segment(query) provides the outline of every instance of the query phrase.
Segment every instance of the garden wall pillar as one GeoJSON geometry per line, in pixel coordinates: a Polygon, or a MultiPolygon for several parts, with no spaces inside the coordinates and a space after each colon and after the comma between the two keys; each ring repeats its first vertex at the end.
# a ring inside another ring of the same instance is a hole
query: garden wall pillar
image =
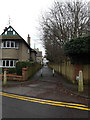
{"type": "Polygon", "coordinates": [[[27,68],[22,68],[22,75],[24,80],[26,81],[27,79],[27,68]]]}

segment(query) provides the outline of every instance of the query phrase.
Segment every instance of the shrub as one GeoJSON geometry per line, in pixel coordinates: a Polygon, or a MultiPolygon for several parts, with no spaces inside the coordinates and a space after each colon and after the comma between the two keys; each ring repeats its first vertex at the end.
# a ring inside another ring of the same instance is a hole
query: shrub
{"type": "Polygon", "coordinates": [[[16,68],[8,68],[8,73],[12,74],[16,74],[16,68]]]}
{"type": "Polygon", "coordinates": [[[90,53],[90,36],[84,36],[76,38],[70,40],[65,43],[64,47],[64,51],[66,55],[70,58],[72,64],[76,64],[76,63],[80,64],[84,63],[82,64],[86,64],[90,63],[90,57],[89,59],[90,53]]]}
{"type": "Polygon", "coordinates": [[[17,75],[22,75],[22,68],[30,67],[34,64],[32,64],[29,62],[17,62],[16,65],[16,71],[17,75]]]}

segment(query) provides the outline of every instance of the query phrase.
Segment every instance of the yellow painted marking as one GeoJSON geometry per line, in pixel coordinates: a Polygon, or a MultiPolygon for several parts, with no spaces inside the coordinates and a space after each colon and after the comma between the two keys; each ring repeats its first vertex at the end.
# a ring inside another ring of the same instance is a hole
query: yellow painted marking
{"type": "Polygon", "coordinates": [[[88,106],[80,104],[68,103],[55,101],[47,100],[40,99],[28,97],[17,95],[7,93],[3,93],[1,94],[6,95],[17,96],[15,97],[20,98],[31,99],[29,100],[33,99],[31,100],[43,101],[53,103],[61,104],[65,104],[68,105],[66,104],[71,105],[79,106],[88,107],[88,106]]]}
{"type": "Polygon", "coordinates": [[[87,110],[90,111],[90,108],[89,110],[88,106],[79,104],[70,103],[60,102],[56,101],[46,100],[35,98],[28,97],[17,95],[12,94],[8,93],[0,92],[0,95],[6,96],[12,98],[14,98],[27,101],[35,102],[39,103],[52,105],[65,107],[74,108],[83,110],[87,110]]]}

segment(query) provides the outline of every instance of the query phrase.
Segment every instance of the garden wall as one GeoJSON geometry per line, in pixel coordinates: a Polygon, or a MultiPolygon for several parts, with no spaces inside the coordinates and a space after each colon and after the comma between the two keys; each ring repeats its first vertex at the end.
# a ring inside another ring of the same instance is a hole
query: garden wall
{"type": "MultiPolygon", "coordinates": [[[[38,71],[41,67],[41,65],[36,63],[35,65],[27,68],[22,68],[22,75],[18,75],[10,74],[8,73],[8,69],[5,68],[5,70],[7,74],[6,74],[8,82],[9,81],[26,81],[38,71]]],[[[3,80],[4,79],[4,75],[2,74],[0,74],[0,80],[3,80]]]]}

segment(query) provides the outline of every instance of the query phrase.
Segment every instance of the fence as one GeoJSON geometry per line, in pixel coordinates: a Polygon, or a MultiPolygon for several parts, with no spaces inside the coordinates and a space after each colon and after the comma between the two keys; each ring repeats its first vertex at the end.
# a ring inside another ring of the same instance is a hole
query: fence
{"type": "MultiPolygon", "coordinates": [[[[14,75],[10,74],[7,74],[7,80],[10,81],[25,81],[23,78],[23,76],[14,75]]],[[[4,79],[4,75],[0,75],[0,80],[3,80],[4,79]]]]}
{"type": "MultiPolygon", "coordinates": [[[[18,75],[8,74],[8,69],[5,69],[5,70],[7,74],[6,73],[7,81],[26,81],[27,80],[38,71],[41,67],[41,65],[39,64],[34,64],[36,65],[28,68],[22,68],[22,75],[18,75]]],[[[3,80],[4,79],[4,75],[0,74],[0,80],[3,80]]]]}
{"type": "Polygon", "coordinates": [[[55,71],[59,72],[61,74],[66,78],[72,82],[72,83],[76,83],[77,81],[76,80],[76,76],[78,76],[80,70],[84,71],[83,72],[84,84],[90,84],[90,73],[89,75],[90,68],[90,64],[84,65],[75,65],[77,64],[74,65],[69,62],[71,61],[64,61],[63,63],[59,64],[50,65],[50,67],[55,69],[55,71]]]}
{"type": "MultiPolygon", "coordinates": [[[[25,72],[24,68],[22,69],[23,75],[22,76],[18,75],[8,74],[8,69],[5,69],[5,70],[7,74],[6,73],[7,81],[25,81],[26,80],[24,76],[25,76],[25,72]]],[[[4,79],[4,75],[1,74],[0,76],[0,80],[3,80],[4,79]]]]}

